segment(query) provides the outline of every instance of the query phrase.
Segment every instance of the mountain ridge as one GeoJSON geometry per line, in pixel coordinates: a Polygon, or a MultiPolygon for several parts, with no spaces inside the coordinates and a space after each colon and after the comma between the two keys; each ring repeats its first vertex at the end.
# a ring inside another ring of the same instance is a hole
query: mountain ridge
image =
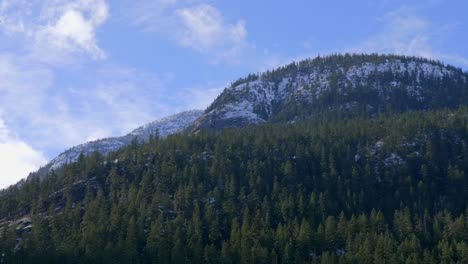
{"type": "MultiPolygon", "coordinates": [[[[183,132],[162,140],[143,140],[142,144],[131,144],[106,155],[83,156],[42,181],[36,177],[0,192],[0,262],[53,263],[113,263],[117,260],[124,263],[468,263],[468,159],[468,73],[437,62],[413,57],[365,55],[340,55],[298,62],[258,75],[250,75],[233,83],[203,112],[187,121],[183,132]]],[[[130,134],[144,138],[160,129],[164,119],[133,130],[130,134]]],[[[164,130],[171,133],[180,127],[169,123],[164,130]]]]}
{"type": "Polygon", "coordinates": [[[299,116],[310,117],[333,109],[370,108],[362,110],[371,114],[381,113],[384,104],[388,105],[391,111],[438,109],[445,107],[456,107],[467,100],[468,82],[468,74],[460,69],[443,63],[422,58],[390,55],[350,55],[346,54],[309,59],[289,64],[272,71],[250,75],[233,83],[223,91],[207,109],[204,114],[196,123],[194,130],[206,128],[221,129],[225,127],[239,127],[250,124],[257,124],[269,121],[293,121],[299,116]],[[443,91],[444,87],[450,87],[451,91],[443,91]],[[298,112],[294,108],[302,108],[298,112]]]}
{"type": "Polygon", "coordinates": [[[76,161],[82,152],[87,156],[98,150],[103,155],[127,145],[135,138],[144,141],[159,130],[160,136],[164,137],[168,135],[184,131],[195,132],[205,129],[219,130],[231,127],[241,127],[269,122],[294,122],[300,119],[323,116],[329,114],[374,116],[383,112],[403,112],[409,110],[417,110],[449,108],[455,108],[468,100],[468,74],[459,68],[436,61],[423,58],[393,55],[363,54],[344,54],[313,58],[291,63],[262,73],[248,75],[233,82],[204,110],[188,110],[144,125],[121,137],[101,139],[76,146],[65,151],[38,171],[42,176],[53,170],[57,170],[64,164],[76,161]],[[179,123],[172,121],[189,117],[179,123]]]}
{"type": "Polygon", "coordinates": [[[97,151],[104,155],[128,145],[134,140],[141,142],[147,141],[151,135],[156,135],[162,138],[164,138],[172,134],[181,132],[190,125],[202,114],[203,110],[188,110],[153,121],[137,128],[125,135],[120,137],[113,137],[100,139],[88,142],[78,145],[66,150],[50,161],[44,166],[38,170],[37,174],[42,178],[50,172],[58,170],[64,165],[77,161],[80,155],[88,156],[97,151]]]}

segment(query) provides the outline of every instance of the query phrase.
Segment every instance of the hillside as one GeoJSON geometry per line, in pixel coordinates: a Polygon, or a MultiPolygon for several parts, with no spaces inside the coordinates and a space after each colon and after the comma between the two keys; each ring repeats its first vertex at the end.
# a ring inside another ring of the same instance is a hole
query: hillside
{"type": "Polygon", "coordinates": [[[35,177],[0,192],[0,263],[468,263],[468,81],[468,73],[449,65],[420,58],[386,55],[334,55],[306,60],[237,80],[224,90],[205,111],[187,112],[145,125],[123,137],[87,143],[64,152],[64,159],[57,159],[60,169],[47,171],[42,178],[35,177]]]}
{"type": "Polygon", "coordinates": [[[130,144],[133,139],[146,141],[151,134],[158,132],[161,137],[181,132],[188,128],[191,132],[206,129],[218,130],[229,127],[241,127],[265,123],[290,122],[311,118],[330,118],[373,117],[380,113],[395,113],[413,110],[433,110],[449,108],[453,109],[468,103],[468,74],[457,68],[421,58],[387,55],[334,55],[295,62],[276,69],[259,74],[252,74],[236,81],[223,91],[205,111],[197,110],[187,111],[155,121],[140,127],[122,137],[107,138],[85,143],[71,148],[62,153],[39,170],[38,175],[42,177],[68,163],[76,162],[81,154],[89,156],[97,151],[104,155],[130,144]]]}
{"type": "Polygon", "coordinates": [[[201,116],[203,112],[200,110],[193,110],[183,112],[154,121],[137,128],[125,136],[100,139],[95,141],[87,142],[71,148],[65,151],[55,158],[53,159],[36,173],[31,175],[30,177],[38,175],[42,178],[46,176],[50,172],[59,170],[63,165],[72,163],[77,161],[82,153],[85,156],[91,156],[94,152],[98,152],[104,155],[108,154],[130,144],[134,140],[141,142],[148,141],[151,135],[157,136],[164,138],[170,135],[184,131],[187,127],[191,126],[195,120],[201,116]]]}
{"type": "Polygon", "coordinates": [[[380,117],[374,120],[346,120],[330,122],[299,122],[293,125],[264,125],[247,129],[234,129],[221,132],[170,136],[165,140],[155,139],[145,144],[128,146],[106,157],[95,155],[63,167],[58,174],[49,176],[43,181],[28,181],[22,186],[2,192],[0,196],[0,222],[2,238],[0,247],[8,263],[23,260],[33,263],[73,263],[91,261],[114,264],[116,258],[122,263],[300,263],[306,262],[347,263],[379,262],[384,259],[391,262],[439,263],[443,261],[465,263],[468,259],[467,226],[468,174],[468,110],[464,108],[457,111],[410,113],[380,117]]]}
{"type": "Polygon", "coordinates": [[[468,102],[468,74],[459,69],[438,62],[412,57],[377,55],[334,55],[327,57],[320,57],[293,63],[274,70],[252,75],[234,82],[214,101],[196,123],[195,130],[204,129],[221,129],[227,127],[240,127],[268,122],[291,122],[304,118],[328,116],[374,116],[378,113],[391,112],[402,112],[412,110],[431,110],[457,107],[468,102]]]}

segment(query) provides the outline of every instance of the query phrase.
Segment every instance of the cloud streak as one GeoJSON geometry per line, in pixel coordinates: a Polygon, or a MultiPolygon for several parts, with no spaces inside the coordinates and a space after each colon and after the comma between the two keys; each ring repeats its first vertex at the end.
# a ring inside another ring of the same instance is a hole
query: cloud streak
{"type": "Polygon", "coordinates": [[[247,38],[248,34],[245,21],[239,20],[234,23],[229,23],[218,9],[209,4],[203,3],[198,3],[194,4],[193,1],[185,1],[177,2],[173,0],[162,0],[150,1],[144,0],[142,1],[133,1],[129,3],[130,9],[130,16],[135,26],[147,32],[156,32],[168,37],[180,46],[185,48],[189,48],[200,53],[210,55],[217,60],[231,59],[235,56],[240,54],[244,48],[248,46],[247,38]]]}
{"type": "Polygon", "coordinates": [[[4,0],[0,5],[0,29],[6,33],[17,37],[26,39],[25,43],[29,43],[24,48],[35,54],[39,58],[55,62],[59,61],[66,56],[76,54],[86,54],[95,59],[101,59],[105,58],[105,53],[97,46],[96,31],[108,18],[108,7],[105,0],[79,0],[71,1],[59,0],[55,1],[49,0],[42,1],[38,0],[4,0]]]}
{"type": "Polygon", "coordinates": [[[215,8],[207,4],[201,4],[194,7],[175,10],[176,17],[180,20],[181,27],[176,35],[179,44],[185,47],[189,47],[201,52],[208,52],[214,49],[219,49],[223,50],[223,56],[228,57],[232,56],[238,53],[246,44],[247,32],[245,26],[245,22],[241,20],[234,24],[228,24],[224,23],[224,19],[220,12],[215,8]]]}
{"type": "Polygon", "coordinates": [[[447,25],[436,25],[426,18],[418,15],[410,8],[405,7],[387,13],[378,20],[383,26],[381,31],[371,36],[356,46],[347,50],[349,52],[361,52],[392,53],[413,56],[418,56],[441,60],[461,66],[468,67],[468,59],[456,54],[441,52],[436,49],[433,44],[439,39],[443,39],[443,35],[447,28],[447,25]]]}
{"type": "MultiPolygon", "coordinates": [[[[132,68],[107,65],[95,65],[89,69],[84,67],[67,72],[67,79],[66,83],[60,83],[58,74],[53,68],[45,67],[43,63],[37,62],[21,55],[0,53],[0,113],[3,113],[2,120],[11,131],[15,131],[22,140],[29,143],[31,148],[43,150],[45,155],[50,158],[68,148],[87,141],[105,137],[122,135],[147,122],[171,114],[179,110],[186,110],[187,103],[173,98],[169,86],[173,76],[169,74],[153,74],[132,68]]],[[[6,149],[0,149],[2,153],[6,149]]]]}
{"type": "Polygon", "coordinates": [[[172,104],[169,91],[167,85],[171,78],[164,75],[158,75],[146,73],[131,68],[111,66],[96,66],[91,69],[82,69],[69,73],[69,82],[62,86],[58,84],[56,73],[40,64],[35,64],[28,60],[22,61],[21,57],[4,55],[0,54],[0,110],[4,113],[3,118],[12,131],[17,131],[22,138],[28,139],[35,148],[49,150],[48,154],[57,154],[67,148],[85,141],[104,137],[121,135],[144,123],[152,121],[156,118],[172,114],[175,108],[172,104]]]}

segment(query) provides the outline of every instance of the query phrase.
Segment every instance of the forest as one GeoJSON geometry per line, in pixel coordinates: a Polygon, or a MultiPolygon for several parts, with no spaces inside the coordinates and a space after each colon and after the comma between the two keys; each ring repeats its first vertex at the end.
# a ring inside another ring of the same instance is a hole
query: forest
{"type": "Polygon", "coordinates": [[[36,177],[0,192],[0,263],[468,263],[468,108],[462,107],[454,110],[418,111],[396,114],[381,114],[375,118],[330,119],[326,120],[312,119],[291,123],[266,124],[253,127],[177,134],[161,140],[156,134],[146,143],[136,142],[107,156],[96,153],[90,157],[81,156],[78,162],[66,166],[42,180],[36,177]]]}

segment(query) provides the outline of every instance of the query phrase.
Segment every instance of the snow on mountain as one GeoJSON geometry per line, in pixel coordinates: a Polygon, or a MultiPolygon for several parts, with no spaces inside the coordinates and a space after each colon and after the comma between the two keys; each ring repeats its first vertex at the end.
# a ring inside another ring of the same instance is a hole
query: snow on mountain
{"type": "Polygon", "coordinates": [[[77,161],[82,152],[84,156],[89,156],[97,151],[104,155],[130,144],[135,139],[140,142],[143,142],[149,139],[150,135],[157,135],[163,138],[169,135],[181,132],[185,129],[193,124],[195,120],[202,115],[203,111],[199,110],[192,110],[183,112],[167,117],[155,121],[140,127],[136,129],[124,136],[107,138],[85,143],[71,148],[50,161],[50,162],[38,172],[41,176],[47,174],[49,171],[58,169],[64,165],[77,161]]]}
{"type": "Polygon", "coordinates": [[[402,99],[401,110],[432,108],[431,104],[444,87],[446,79],[454,80],[463,86],[463,90],[467,88],[467,74],[456,68],[444,65],[440,63],[419,58],[392,56],[350,55],[352,56],[334,56],[313,59],[291,64],[273,71],[250,76],[236,82],[224,90],[196,123],[195,130],[204,129],[221,129],[225,127],[241,127],[247,125],[264,123],[273,119],[284,121],[293,121],[297,116],[285,112],[293,112],[297,109],[311,109],[317,106],[330,109],[347,109],[368,104],[369,109],[378,109],[390,103],[396,105],[398,100],[402,99]],[[287,116],[287,120],[276,117],[287,116]]]}
{"type": "Polygon", "coordinates": [[[104,155],[105,155],[122,147],[129,144],[131,142],[131,138],[126,136],[122,137],[118,137],[102,139],[86,143],[73,147],[66,151],[62,153],[51,161],[46,166],[50,170],[56,170],[65,165],[77,161],[82,152],[84,156],[89,156],[95,152],[99,152],[104,155]]]}
{"type": "MultiPolygon", "coordinates": [[[[333,111],[365,113],[372,115],[378,112],[384,112],[448,108],[453,108],[466,103],[468,92],[468,74],[457,68],[421,58],[388,55],[334,55],[326,57],[320,57],[290,64],[274,70],[248,76],[235,82],[221,93],[205,112],[198,110],[184,112],[155,121],[138,128],[123,137],[108,138],[86,143],[69,149],[54,159],[42,170],[47,172],[77,160],[82,152],[86,157],[97,151],[105,155],[129,144],[134,139],[145,142],[150,135],[158,133],[161,138],[179,132],[190,127],[191,131],[198,131],[202,129],[213,129],[217,130],[229,127],[241,127],[268,122],[294,122],[298,119],[321,115],[333,111]]],[[[393,155],[390,160],[398,160],[393,155]]]]}
{"type": "Polygon", "coordinates": [[[139,139],[148,139],[150,135],[154,135],[157,134],[161,137],[166,137],[169,135],[177,133],[191,125],[194,121],[202,115],[203,111],[199,110],[190,110],[192,111],[187,111],[167,117],[155,121],[142,126],[130,132],[127,136],[135,136],[139,139]]]}

